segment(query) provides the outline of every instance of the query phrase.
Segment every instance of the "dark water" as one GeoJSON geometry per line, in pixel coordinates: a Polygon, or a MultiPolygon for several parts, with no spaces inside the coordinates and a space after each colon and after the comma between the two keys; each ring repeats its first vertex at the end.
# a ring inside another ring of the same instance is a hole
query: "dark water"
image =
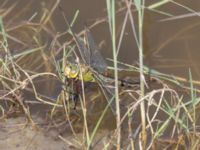
{"type": "MultiPolygon", "coordinates": [[[[194,78],[198,80],[199,72],[198,58],[199,54],[199,44],[198,40],[200,35],[199,26],[199,17],[195,16],[182,19],[167,21],[161,21],[169,17],[148,10],[145,14],[144,31],[144,51],[146,66],[157,69],[162,72],[177,75],[184,77],[188,77],[188,69],[191,68],[194,78]]],[[[69,0],[65,1],[61,0],[60,5],[69,21],[71,20],[77,10],[80,12],[73,28],[76,32],[83,31],[85,24],[89,25],[99,18],[100,19],[106,16],[105,1],[92,0],[88,0],[82,3],[78,1],[69,0]]],[[[15,8],[5,17],[5,21],[14,16],[15,19],[12,19],[10,24],[15,24],[14,21],[19,20],[21,21],[29,19],[35,13],[37,13],[35,20],[41,17],[44,8],[51,8],[57,1],[29,1],[29,4],[24,0],[19,0],[15,8]],[[15,15],[17,11],[22,13],[19,15],[15,15]],[[28,7],[21,7],[26,6],[28,7]]],[[[122,62],[126,62],[132,64],[138,61],[138,52],[132,32],[130,23],[127,24],[126,30],[119,54],[119,58],[122,62]]],[[[112,58],[112,51],[108,27],[108,23],[104,21],[91,30],[98,44],[102,41],[106,42],[102,45],[102,52],[105,57],[112,58]]],[[[57,8],[51,17],[55,27],[55,32],[66,32],[67,26],[62,15],[61,10],[57,8]]],[[[158,9],[175,16],[190,13],[192,13],[185,9],[172,3],[169,3],[158,9]]],[[[191,0],[193,1],[181,1],[182,4],[198,12],[199,1],[191,0]]],[[[117,15],[117,32],[121,28],[125,14],[125,11],[123,11],[117,15]]],[[[5,6],[9,7],[14,4],[13,1],[8,1],[5,6]]]]}

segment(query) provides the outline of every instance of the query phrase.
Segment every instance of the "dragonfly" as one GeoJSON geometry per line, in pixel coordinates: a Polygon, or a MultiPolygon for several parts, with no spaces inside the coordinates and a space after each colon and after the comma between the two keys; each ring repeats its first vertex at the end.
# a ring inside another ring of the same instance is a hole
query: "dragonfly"
{"type": "Polygon", "coordinates": [[[65,68],[65,76],[68,78],[80,78],[80,72],[82,72],[83,76],[83,81],[95,82],[96,80],[94,74],[101,74],[105,75],[106,74],[108,65],[100,53],[96,44],[94,41],[89,29],[86,28],[86,42],[84,42],[81,38],[74,34],[73,35],[79,51],[82,59],[83,63],[79,64],[75,63],[68,63],[65,68]]]}
{"type": "MultiPolygon", "coordinates": [[[[79,51],[80,55],[82,59],[82,63],[78,64],[79,63],[68,63],[65,68],[64,73],[64,75],[68,78],[66,79],[71,79],[75,81],[81,80],[84,82],[93,82],[98,83],[112,111],[115,113],[114,93],[115,87],[111,84],[115,82],[114,81],[112,77],[108,77],[108,66],[105,60],[102,56],[97,45],[96,44],[89,30],[89,29],[86,28],[85,33],[85,41],[74,33],[72,33],[73,36],[79,51]]],[[[123,81],[121,80],[121,84],[124,84],[123,81]]]]}

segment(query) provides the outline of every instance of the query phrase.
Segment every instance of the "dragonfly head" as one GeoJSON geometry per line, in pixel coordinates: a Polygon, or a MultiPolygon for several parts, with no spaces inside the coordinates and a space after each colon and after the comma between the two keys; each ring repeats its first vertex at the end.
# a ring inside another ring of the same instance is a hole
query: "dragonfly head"
{"type": "Polygon", "coordinates": [[[67,78],[72,79],[73,78],[77,78],[77,77],[79,73],[79,68],[77,64],[74,64],[68,63],[65,68],[64,70],[64,74],[67,78]]]}

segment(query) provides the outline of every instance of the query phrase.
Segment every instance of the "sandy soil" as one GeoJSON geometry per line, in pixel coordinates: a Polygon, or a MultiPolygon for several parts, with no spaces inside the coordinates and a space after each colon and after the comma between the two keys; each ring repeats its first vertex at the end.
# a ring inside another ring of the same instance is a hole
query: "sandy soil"
{"type": "MultiPolygon", "coordinates": [[[[37,117],[37,128],[32,125],[27,123],[27,119],[24,117],[18,117],[14,118],[10,118],[5,120],[0,120],[0,150],[80,150],[85,149],[81,146],[82,133],[77,133],[76,138],[74,137],[72,133],[69,133],[65,131],[64,132],[60,132],[59,130],[52,128],[50,129],[48,123],[45,123],[44,119],[38,119],[37,117]]],[[[105,141],[108,141],[108,130],[101,130],[103,131],[99,131],[94,140],[93,149],[102,149],[102,148],[105,143],[105,141]]]]}
{"type": "Polygon", "coordinates": [[[25,118],[21,117],[16,117],[18,118],[11,118],[6,120],[0,121],[0,150],[64,150],[75,149],[69,145],[71,144],[65,142],[58,138],[56,131],[53,131],[45,132],[44,129],[39,128],[39,129],[27,124],[27,122],[25,118]]]}

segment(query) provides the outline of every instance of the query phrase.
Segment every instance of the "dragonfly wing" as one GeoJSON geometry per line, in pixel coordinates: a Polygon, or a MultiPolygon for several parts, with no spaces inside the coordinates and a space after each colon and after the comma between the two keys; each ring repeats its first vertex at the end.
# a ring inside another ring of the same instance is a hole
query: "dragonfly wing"
{"type": "Polygon", "coordinates": [[[81,38],[76,35],[74,35],[75,41],[79,50],[81,56],[85,64],[90,64],[90,55],[91,57],[90,51],[86,48],[85,44],[81,38]]]}
{"type": "Polygon", "coordinates": [[[96,80],[97,80],[102,91],[113,113],[114,115],[116,111],[114,110],[116,110],[115,107],[115,96],[114,98],[115,89],[110,80],[108,82],[108,78],[104,77],[101,75],[95,73],[94,75],[96,80]]]}
{"type": "Polygon", "coordinates": [[[90,29],[86,29],[86,37],[88,45],[88,47],[90,51],[91,54],[90,59],[91,59],[90,66],[100,73],[104,73],[107,68],[107,64],[106,62],[100,53],[98,48],[94,41],[94,40],[89,30],[90,29]]]}

